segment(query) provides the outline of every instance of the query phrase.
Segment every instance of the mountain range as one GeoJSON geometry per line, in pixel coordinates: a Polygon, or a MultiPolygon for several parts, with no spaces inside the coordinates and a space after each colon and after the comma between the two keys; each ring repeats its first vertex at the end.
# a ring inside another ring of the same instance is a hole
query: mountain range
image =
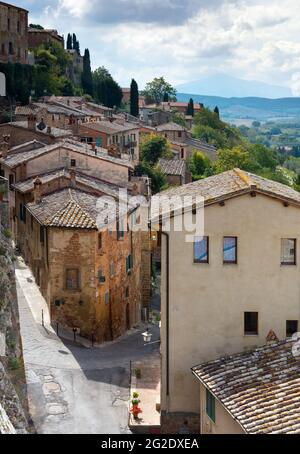
{"type": "Polygon", "coordinates": [[[176,87],[177,91],[181,93],[192,93],[197,95],[218,96],[227,98],[236,97],[261,97],[274,99],[279,98],[285,98],[292,97],[293,95],[290,88],[265,83],[251,80],[252,81],[237,78],[221,73],[217,73],[207,77],[203,77],[196,81],[181,84],[176,87]]]}

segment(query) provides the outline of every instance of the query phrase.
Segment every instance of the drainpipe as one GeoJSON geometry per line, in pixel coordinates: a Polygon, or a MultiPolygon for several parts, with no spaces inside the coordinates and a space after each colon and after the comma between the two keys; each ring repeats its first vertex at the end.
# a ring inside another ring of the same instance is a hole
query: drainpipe
{"type": "Polygon", "coordinates": [[[166,240],[166,394],[168,399],[170,392],[170,369],[169,365],[170,361],[170,341],[169,337],[170,331],[170,243],[169,234],[161,230],[161,234],[165,236],[166,240]]]}

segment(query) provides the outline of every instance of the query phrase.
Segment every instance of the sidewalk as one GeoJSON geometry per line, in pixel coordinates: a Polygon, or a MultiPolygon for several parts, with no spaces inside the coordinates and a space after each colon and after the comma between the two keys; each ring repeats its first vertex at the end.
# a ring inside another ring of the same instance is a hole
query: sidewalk
{"type": "MultiPolygon", "coordinates": [[[[131,368],[131,388],[130,393],[132,400],[133,393],[138,392],[140,401],[141,401],[140,406],[142,413],[139,419],[135,420],[132,415],[130,415],[129,428],[135,433],[160,433],[160,376],[161,362],[160,355],[158,352],[145,360],[133,362],[131,368]],[[136,376],[136,370],[141,370],[141,378],[137,379],[136,376]]],[[[131,409],[131,399],[129,404],[131,409]]]]}

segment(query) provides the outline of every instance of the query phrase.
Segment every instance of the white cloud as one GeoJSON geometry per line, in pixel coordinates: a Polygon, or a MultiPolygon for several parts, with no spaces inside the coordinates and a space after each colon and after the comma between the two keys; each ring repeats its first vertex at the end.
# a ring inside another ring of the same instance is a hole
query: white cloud
{"type": "MultiPolygon", "coordinates": [[[[43,25],[57,27],[62,33],[75,32],[80,40],[82,48],[89,47],[91,51],[93,66],[106,65],[121,83],[128,85],[132,76],[138,79],[141,86],[154,76],[165,75],[173,84],[196,79],[201,75],[221,71],[243,78],[290,86],[294,93],[299,93],[300,55],[299,28],[300,6],[299,0],[212,0],[179,0],[114,0],[59,0],[59,7],[55,6],[47,15],[35,16],[43,25]],[[180,10],[180,4],[186,7],[180,10]]],[[[52,2],[48,0],[47,4],[51,6],[52,2]]]]}

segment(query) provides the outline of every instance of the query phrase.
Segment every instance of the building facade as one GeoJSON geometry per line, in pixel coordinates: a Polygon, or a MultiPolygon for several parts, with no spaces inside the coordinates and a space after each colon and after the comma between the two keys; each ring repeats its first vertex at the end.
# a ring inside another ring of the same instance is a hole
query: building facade
{"type": "Polygon", "coordinates": [[[185,230],[178,232],[174,226],[177,216],[172,217],[170,231],[162,235],[162,391],[161,400],[163,432],[176,433],[185,419],[189,421],[190,430],[198,433],[200,425],[199,385],[191,374],[191,368],[197,364],[263,345],[270,330],[274,331],[280,340],[286,339],[291,329],[297,329],[300,318],[300,282],[298,278],[300,254],[297,244],[300,240],[299,230],[300,214],[300,198],[299,193],[283,185],[235,169],[229,172],[165,192],[164,196],[203,196],[205,205],[204,212],[204,234],[194,238],[194,242],[186,242],[186,235],[191,233],[185,230]]]}
{"type": "Polygon", "coordinates": [[[48,29],[43,29],[29,28],[28,31],[28,43],[29,49],[33,50],[37,48],[42,45],[48,45],[52,43],[58,44],[60,47],[64,48],[64,37],[59,35],[57,31],[58,30],[48,29]]]}
{"type": "Polygon", "coordinates": [[[28,64],[28,10],[2,2],[0,2],[0,63],[15,63],[28,64]]]}

